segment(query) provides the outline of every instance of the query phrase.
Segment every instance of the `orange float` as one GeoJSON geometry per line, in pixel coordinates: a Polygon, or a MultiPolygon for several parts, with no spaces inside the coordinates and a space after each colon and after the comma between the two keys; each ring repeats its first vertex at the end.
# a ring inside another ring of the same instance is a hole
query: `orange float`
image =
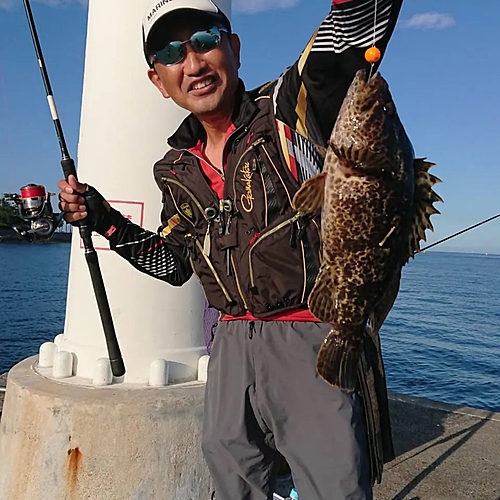
{"type": "Polygon", "coordinates": [[[366,50],[365,55],[365,57],[366,61],[373,64],[379,61],[381,57],[381,53],[379,49],[378,48],[373,46],[366,50]]]}

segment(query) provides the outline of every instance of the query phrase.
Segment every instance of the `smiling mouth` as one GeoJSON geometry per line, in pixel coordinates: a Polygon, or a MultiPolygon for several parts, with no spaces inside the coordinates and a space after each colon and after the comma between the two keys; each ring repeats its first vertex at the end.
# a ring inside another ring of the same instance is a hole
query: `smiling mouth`
{"type": "Polygon", "coordinates": [[[198,91],[203,89],[209,86],[215,82],[215,79],[212,77],[210,77],[195,83],[195,84],[192,85],[190,90],[193,91],[198,91]]]}

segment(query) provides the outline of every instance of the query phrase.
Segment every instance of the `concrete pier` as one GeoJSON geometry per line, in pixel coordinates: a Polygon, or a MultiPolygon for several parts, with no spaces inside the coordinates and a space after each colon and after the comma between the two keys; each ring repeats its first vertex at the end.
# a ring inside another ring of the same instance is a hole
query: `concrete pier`
{"type": "Polygon", "coordinates": [[[385,466],[383,482],[375,488],[375,500],[500,500],[500,414],[395,394],[390,394],[390,405],[392,426],[397,458],[385,466]]]}
{"type": "MultiPolygon", "coordinates": [[[[396,394],[390,394],[390,402],[392,421],[397,457],[394,461],[386,465],[383,482],[375,487],[375,500],[500,500],[500,414],[470,408],[454,406],[396,394]]],[[[5,498],[0,490],[0,500],[25,500],[26,497],[12,498],[5,498]]],[[[102,500],[122,499],[117,496],[103,496],[102,500]]],[[[0,386],[5,386],[6,374],[0,376],[0,386]]],[[[4,394],[0,392],[0,412],[4,394]]],[[[157,498],[152,497],[148,500],[164,500],[164,497],[157,498]]],[[[42,495],[38,495],[39,500],[46,500],[42,495]]]]}

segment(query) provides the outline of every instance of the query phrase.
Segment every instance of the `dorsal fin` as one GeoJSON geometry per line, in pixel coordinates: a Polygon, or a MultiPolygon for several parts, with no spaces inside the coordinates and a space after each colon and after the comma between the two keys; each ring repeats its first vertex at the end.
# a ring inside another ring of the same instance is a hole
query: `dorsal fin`
{"type": "Polygon", "coordinates": [[[408,255],[404,262],[406,263],[413,256],[420,251],[420,241],[426,241],[425,230],[434,230],[430,218],[434,214],[441,213],[434,206],[434,202],[443,202],[442,198],[432,189],[434,185],[441,182],[441,180],[429,173],[429,169],[435,165],[424,158],[414,159],[414,178],[415,182],[414,199],[414,212],[412,225],[409,236],[409,240],[408,255]]]}

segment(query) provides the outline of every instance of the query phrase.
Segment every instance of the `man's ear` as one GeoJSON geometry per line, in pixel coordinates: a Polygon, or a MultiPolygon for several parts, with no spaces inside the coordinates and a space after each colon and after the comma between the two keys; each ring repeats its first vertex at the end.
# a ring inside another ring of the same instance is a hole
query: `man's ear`
{"type": "Polygon", "coordinates": [[[150,68],[148,71],[148,76],[150,80],[160,92],[164,98],[169,99],[170,97],[169,93],[166,90],[158,74],[154,68],[150,68]]]}
{"type": "Polygon", "coordinates": [[[231,35],[230,42],[233,55],[237,63],[237,67],[240,68],[241,64],[240,57],[241,42],[239,37],[237,34],[233,33],[231,35]]]}

